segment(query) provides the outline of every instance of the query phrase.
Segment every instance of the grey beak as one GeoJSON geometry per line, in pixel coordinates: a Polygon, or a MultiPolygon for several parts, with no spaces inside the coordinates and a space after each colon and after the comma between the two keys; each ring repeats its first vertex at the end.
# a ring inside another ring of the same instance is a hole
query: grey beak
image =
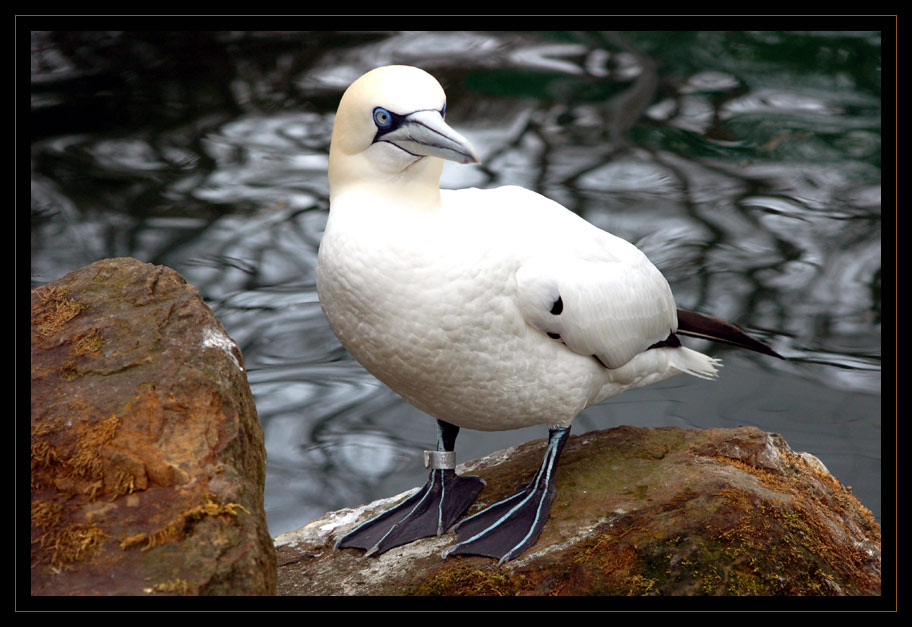
{"type": "Polygon", "coordinates": [[[481,162],[469,141],[446,124],[438,111],[430,110],[422,110],[407,115],[400,126],[382,136],[382,141],[390,142],[409,153],[422,156],[434,156],[464,164],[481,162]]]}

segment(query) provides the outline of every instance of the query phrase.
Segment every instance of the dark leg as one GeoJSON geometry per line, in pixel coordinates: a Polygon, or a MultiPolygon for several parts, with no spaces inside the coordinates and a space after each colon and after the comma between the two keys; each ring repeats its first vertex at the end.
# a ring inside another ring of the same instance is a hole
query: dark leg
{"type": "Polygon", "coordinates": [[[520,486],[513,495],[462,521],[456,526],[459,542],[446,551],[445,555],[456,554],[481,555],[499,559],[501,563],[516,558],[534,544],[541,532],[548,517],[551,505],[555,495],[555,474],[558,460],[569,435],[570,427],[554,427],[549,432],[549,440],[542,464],[531,482],[520,486]]]}
{"type": "MultiPolygon", "coordinates": [[[[364,523],[350,532],[337,543],[336,548],[358,548],[367,550],[366,555],[378,555],[392,548],[409,543],[420,538],[444,534],[469,507],[485,483],[475,476],[461,477],[451,468],[452,464],[445,462],[441,464],[430,464],[431,470],[426,485],[415,494],[391,509],[364,523]]],[[[438,452],[453,452],[459,427],[438,419],[438,452]]]]}

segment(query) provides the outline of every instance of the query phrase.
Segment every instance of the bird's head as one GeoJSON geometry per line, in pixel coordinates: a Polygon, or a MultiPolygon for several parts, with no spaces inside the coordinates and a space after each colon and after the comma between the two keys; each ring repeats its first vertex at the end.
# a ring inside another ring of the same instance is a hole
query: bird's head
{"type": "Polygon", "coordinates": [[[398,185],[410,184],[438,186],[444,158],[462,164],[479,162],[476,152],[468,141],[444,122],[446,99],[444,91],[435,78],[423,70],[408,66],[385,66],[370,71],[353,82],[342,96],[334,123],[330,153],[329,173],[331,194],[350,184],[369,184],[390,183],[398,185]]]}

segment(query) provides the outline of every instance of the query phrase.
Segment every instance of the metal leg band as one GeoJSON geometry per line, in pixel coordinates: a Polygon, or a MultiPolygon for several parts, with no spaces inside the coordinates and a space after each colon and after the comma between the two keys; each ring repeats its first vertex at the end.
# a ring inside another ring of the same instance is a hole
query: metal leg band
{"type": "Polygon", "coordinates": [[[425,467],[429,469],[455,469],[455,453],[452,451],[424,451],[424,457],[425,467]]]}

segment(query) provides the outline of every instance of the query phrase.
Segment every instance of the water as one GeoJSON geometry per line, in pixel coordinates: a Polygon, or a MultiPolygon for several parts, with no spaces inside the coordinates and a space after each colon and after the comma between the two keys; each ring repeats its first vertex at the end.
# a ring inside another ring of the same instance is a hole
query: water
{"type": "MultiPolygon", "coordinates": [[[[437,75],[448,92],[448,122],[472,141],[485,161],[481,168],[446,164],[444,187],[520,184],[547,194],[599,226],[638,244],[667,275],[680,305],[729,319],[770,342],[788,362],[689,341],[726,361],[718,382],[679,377],[587,410],[574,423],[573,433],[621,425],[707,427],[748,425],[783,434],[793,448],[816,454],[879,518],[881,511],[881,40],[877,32],[446,33],[241,33],[143,32],[31,34],[31,285],[40,285],[103,257],[128,256],[174,268],[195,285],[243,351],[268,450],[266,508],[272,535],[291,530],[327,512],[394,494],[424,482],[421,451],[435,444],[435,422],[406,404],[363,371],[339,346],[321,314],[314,284],[315,257],[327,211],[327,155],[335,107],[344,88],[367,68],[394,62],[419,65],[437,75]]],[[[500,433],[461,432],[456,458],[466,460],[546,434],[545,427],[500,433]]]]}

